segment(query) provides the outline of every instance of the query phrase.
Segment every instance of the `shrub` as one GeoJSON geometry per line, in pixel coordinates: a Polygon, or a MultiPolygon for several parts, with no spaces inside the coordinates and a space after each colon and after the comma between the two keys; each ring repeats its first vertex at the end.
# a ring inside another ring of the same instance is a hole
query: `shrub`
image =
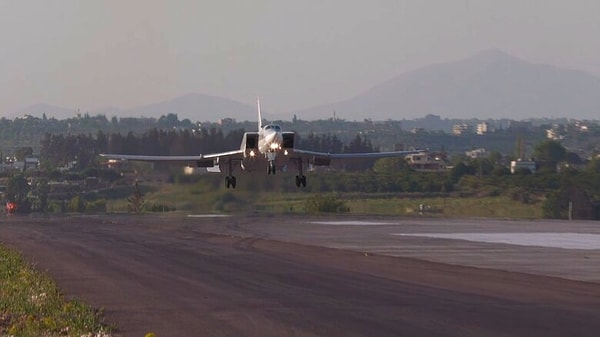
{"type": "Polygon", "coordinates": [[[335,195],[329,195],[325,196],[317,194],[308,198],[305,203],[305,208],[306,212],[311,213],[343,213],[351,211],[343,200],[339,200],[335,195]]]}

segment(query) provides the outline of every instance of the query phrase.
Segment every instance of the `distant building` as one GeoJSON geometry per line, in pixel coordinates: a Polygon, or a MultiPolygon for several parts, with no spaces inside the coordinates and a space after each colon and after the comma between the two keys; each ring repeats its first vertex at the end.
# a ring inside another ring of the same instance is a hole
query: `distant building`
{"type": "Polygon", "coordinates": [[[473,150],[465,152],[465,155],[473,159],[482,158],[486,158],[488,155],[487,151],[483,148],[473,150]]]}
{"type": "Polygon", "coordinates": [[[487,133],[489,128],[488,123],[484,122],[477,124],[476,129],[477,136],[478,135],[483,135],[487,133]]]}
{"type": "Polygon", "coordinates": [[[575,127],[581,132],[587,132],[589,131],[589,127],[587,125],[580,121],[578,121],[575,123],[575,127]]]}
{"type": "Polygon", "coordinates": [[[413,154],[408,155],[405,157],[410,167],[411,168],[417,171],[426,172],[434,172],[443,171],[446,169],[446,165],[445,161],[442,156],[437,154],[424,151],[419,153],[413,154]]]}
{"type": "Polygon", "coordinates": [[[522,169],[528,169],[531,173],[535,173],[536,171],[536,162],[534,161],[528,161],[519,160],[515,161],[511,161],[510,168],[511,173],[513,174],[519,170],[522,169]]]}
{"type": "Polygon", "coordinates": [[[532,122],[520,121],[516,121],[512,120],[510,121],[509,122],[508,127],[510,130],[517,131],[527,131],[531,130],[533,126],[532,122]]]}
{"type": "Polygon", "coordinates": [[[548,139],[555,140],[559,140],[564,138],[564,136],[560,134],[560,133],[557,129],[551,128],[553,129],[546,129],[546,138],[548,139]]]}
{"type": "Polygon", "coordinates": [[[17,161],[13,159],[7,160],[0,164],[0,171],[6,172],[15,171],[36,170],[39,168],[40,162],[37,157],[29,157],[22,161],[17,161]]]}
{"type": "Polygon", "coordinates": [[[470,133],[470,127],[469,125],[465,123],[460,123],[462,124],[457,124],[453,125],[453,129],[452,130],[453,134],[458,136],[463,135],[470,133]]]}
{"type": "Polygon", "coordinates": [[[222,118],[217,121],[217,124],[222,126],[231,125],[235,124],[236,123],[236,119],[232,118],[222,118]]]}

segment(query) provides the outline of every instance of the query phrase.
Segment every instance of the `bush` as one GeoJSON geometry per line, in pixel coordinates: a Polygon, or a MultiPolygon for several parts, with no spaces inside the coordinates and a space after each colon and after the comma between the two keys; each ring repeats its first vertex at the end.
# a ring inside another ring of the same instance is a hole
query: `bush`
{"type": "Polygon", "coordinates": [[[153,204],[145,209],[151,212],[166,212],[175,211],[176,209],[173,205],[173,207],[163,204],[153,204]]]}
{"type": "Polygon", "coordinates": [[[68,210],[71,212],[83,212],[85,209],[85,202],[83,198],[79,196],[74,196],[70,201],[68,206],[68,210]]]}
{"type": "Polygon", "coordinates": [[[311,213],[343,213],[351,211],[343,200],[339,200],[336,196],[332,195],[325,196],[318,194],[310,197],[306,200],[305,204],[305,208],[306,212],[311,213]]]}
{"type": "Polygon", "coordinates": [[[106,212],[106,207],[107,203],[105,199],[100,199],[95,201],[87,202],[85,206],[85,212],[92,212],[90,213],[99,212],[106,212]]]}

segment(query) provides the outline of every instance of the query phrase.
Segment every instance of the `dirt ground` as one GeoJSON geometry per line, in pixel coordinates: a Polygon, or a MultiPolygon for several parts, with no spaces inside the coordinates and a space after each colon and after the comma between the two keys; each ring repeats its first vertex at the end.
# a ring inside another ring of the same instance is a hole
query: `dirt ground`
{"type": "Polygon", "coordinates": [[[202,219],[193,219],[182,217],[93,216],[89,217],[9,217],[0,220],[0,243],[19,249],[42,270],[48,271],[67,295],[82,299],[94,306],[104,308],[107,318],[118,326],[117,336],[141,336],[150,331],[159,336],[502,336],[597,336],[600,330],[600,284],[531,274],[432,262],[410,257],[396,257],[276,240],[263,233],[244,229],[245,225],[259,222],[263,226],[302,221],[300,217],[290,218],[275,216],[242,216],[202,219]]]}

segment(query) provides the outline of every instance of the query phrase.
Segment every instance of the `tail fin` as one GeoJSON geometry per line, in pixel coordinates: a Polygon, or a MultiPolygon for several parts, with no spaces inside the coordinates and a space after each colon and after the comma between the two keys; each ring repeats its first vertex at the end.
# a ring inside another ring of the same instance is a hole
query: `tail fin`
{"type": "Polygon", "coordinates": [[[257,96],[257,102],[258,120],[258,130],[259,132],[262,128],[262,120],[260,104],[260,100],[257,96]]]}

